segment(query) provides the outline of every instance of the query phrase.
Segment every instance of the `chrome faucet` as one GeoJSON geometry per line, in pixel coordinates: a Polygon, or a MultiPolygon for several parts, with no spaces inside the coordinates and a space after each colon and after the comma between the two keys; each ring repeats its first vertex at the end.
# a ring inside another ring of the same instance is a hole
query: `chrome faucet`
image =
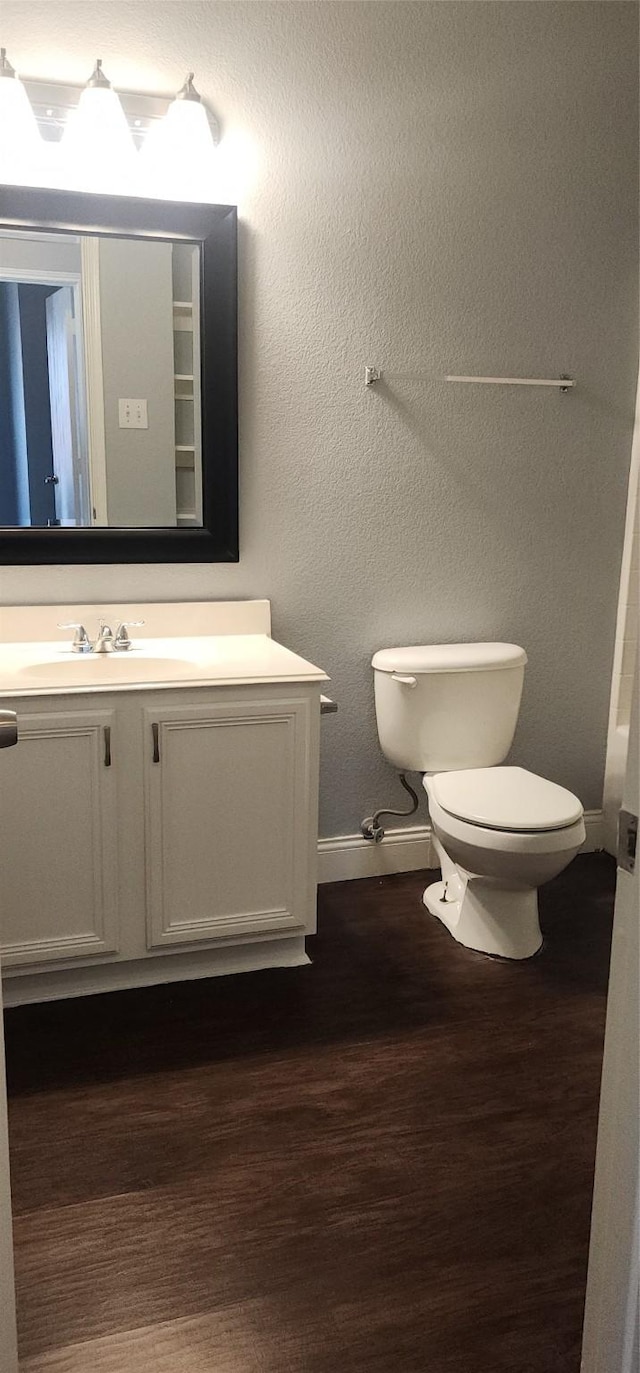
{"type": "Polygon", "coordinates": [[[109,625],[101,619],[98,634],[94,643],[90,640],[85,627],[81,624],[74,622],[62,623],[57,626],[61,629],[71,629],[75,630],[72,646],[73,653],[86,654],[93,652],[100,654],[128,651],[132,646],[132,641],[129,634],[129,625],[137,627],[144,625],[144,620],[121,622],[116,631],[115,636],[109,625]]]}
{"type": "Polygon", "coordinates": [[[115,651],[114,637],[112,629],[105,622],[101,620],[98,634],[92,650],[97,654],[109,653],[115,651]]]}

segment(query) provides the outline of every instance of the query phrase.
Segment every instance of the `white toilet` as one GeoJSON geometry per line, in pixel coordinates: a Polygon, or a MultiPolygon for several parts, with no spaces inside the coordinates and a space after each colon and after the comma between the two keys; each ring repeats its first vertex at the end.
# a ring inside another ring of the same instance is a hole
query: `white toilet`
{"type": "Polygon", "coordinates": [[[435,844],[441,862],[442,880],[428,887],[422,901],[447,927],[457,941],[475,950],[511,959],[531,958],[542,946],[536,888],[557,875],[570,863],[585,839],[582,804],[571,792],[521,768],[500,766],[509,751],[517,723],[527,657],[522,647],[501,643],[466,643],[383,649],[373,656],[377,726],[382,751],[397,769],[423,772],[435,844]]]}

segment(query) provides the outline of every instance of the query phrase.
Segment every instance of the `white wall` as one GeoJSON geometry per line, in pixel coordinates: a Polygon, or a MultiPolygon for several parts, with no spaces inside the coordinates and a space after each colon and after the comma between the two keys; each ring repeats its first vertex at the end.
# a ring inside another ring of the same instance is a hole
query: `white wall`
{"type": "Polygon", "coordinates": [[[589,808],[600,804],[618,581],[637,363],[637,7],[631,3],[283,3],[83,3],[62,0],[4,0],[3,41],[23,73],[83,81],[98,51],[113,80],[125,87],[172,90],[194,66],[198,85],[221,118],[229,159],[219,198],[236,188],[240,207],[241,563],[237,566],[4,569],[0,593],[4,601],[269,596],[276,636],[327,668],[342,711],[324,726],[322,833],[352,832],[376,802],[402,795],[376,744],[369,658],[378,645],[462,638],[507,638],[527,646],[529,666],[514,759],[576,790],[589,808]],[[441,382],[446,372],[543,376],[567,371],[579,379],[577,392],[457,388],[441,382]],[[365,362],[383,367],[386,385],[367,392],[361,384],[365,362]]]}
{"type": "Polygon", "coordinates": [[[108,525],[112,526],[176,526],[173,327],[171,243],[114,239],[102,239],[99,248],[100,302],[104,396],[108,525]],[[148,429],[120,429],[118,399],[147,399],[148,429]]]}
{"type": "MultiPolygon", "coordinates": [[[[5,268],[12,273],[16,271],[61,272],[80,273],[80,250],[78,238],[70,236],[65,238],[59,236],[43,237],[17,237],[0,235],[0,276],[5,268]]],[[[11,235],[22,231],[11,231],[11,235]]]]}

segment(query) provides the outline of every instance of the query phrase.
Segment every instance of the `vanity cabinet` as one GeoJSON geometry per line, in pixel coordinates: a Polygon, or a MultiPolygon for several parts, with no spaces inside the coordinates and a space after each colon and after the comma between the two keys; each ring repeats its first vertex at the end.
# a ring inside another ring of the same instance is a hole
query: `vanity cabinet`
{"type": "Polygon", "coordinates": [[[0,904],[1,953],[7,1004],[245,969],[307,963],[303,938],[315,928],[320,685],[294,682],[245,686],[139,690],[7,700],[19,713],[19,747],[4,756],[0,808],[3,853],[0,904]]]}
{"type": "Polygon", "coordinates": [[[147,937],[151,949],[216,938],[230,938],[293,928],[308,923],[308,880],[307,843],[310,791],[307,770],[307,703],[303,700],[250,700],[144,709],[147,937]]]}
{"type": "Polygon", "coordinates": [[[3,969],[114,953],[118,946],[118,850],[115,770],[107,764],[114,744],[116,711],[80,709],[28,713],[20,709],[20,748],[4,754],[0,795],[0,832],[2,836],[2,882],[0,893],[3,969]]]}

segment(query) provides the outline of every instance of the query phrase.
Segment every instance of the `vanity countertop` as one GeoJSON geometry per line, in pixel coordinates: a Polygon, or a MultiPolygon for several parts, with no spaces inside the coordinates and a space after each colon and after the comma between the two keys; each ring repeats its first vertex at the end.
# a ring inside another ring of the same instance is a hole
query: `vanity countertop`
{"type": "Polygon", "coordinates": [[[31,697],[184,687],[325,682],[329,679],[322,670],[278,643],[265,633],[224,633],[220,634],[136,639],[130,651],[85,655],[72,652],[69,636],[65,642],[7,642],[0,644],[0,697],[31,697]]]}

